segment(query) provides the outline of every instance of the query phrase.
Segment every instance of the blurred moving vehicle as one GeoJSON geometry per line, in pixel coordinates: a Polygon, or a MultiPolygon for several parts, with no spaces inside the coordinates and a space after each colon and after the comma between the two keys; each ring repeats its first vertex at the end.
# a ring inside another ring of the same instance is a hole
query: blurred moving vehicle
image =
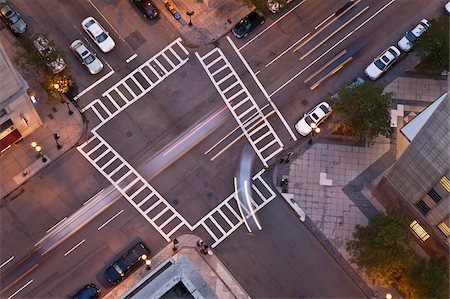
{"type": "Polygon", "coordinates": [[[81,289],[74,295],[69,298],[73,299],[85,299],[98,298],[101,292],[96,286],[95,284],[89,284],[87,285],[86,285],[81,289]]]}
{"type": "MultiPolygon", "coordinates": [[[[359,77],[357,78],[347,85],[344,87],[347,88],[352,89],[357,87],[361,85],[365,82],[365,80],[359,77]]],[[[339,97],[340,91],[338,91],[329,98],[333,100],[339,97]]]]}
{"type": "Polygon", "coordinates": [[[375,80],[379,78],[382,74],[388,70],[397,59],[401,53],[395,46],[391,46],[381,54],[365,69],[365,73],[371,80],[375,80]]]}
{"type": "Polygon", "coordinates": [[[24,33],[27,27],[27,25],[17,12],[15,11],[11,5],[12,4],[1,5],[0,3],[0,15],[1,17],[6,23],[10,29],[14,34],[20,34],[24,33]]]}
{"type": "Polygon", "coordinates": [[[405,35],[398,43],[399,48],[405,52],[409,52],[412,48],[414,43],[417,39],[419,37],[429,28],[430,24],[429,24],[428,20],[424,19],[419,22],[419,24],[405,34],[405,35]]]}
{"type": "Polygon", "coordinates": [[[100,72],[103,68],[103,63],[97,58],[95,54],[90,51],[84,44],[81,40],[75,40],[70,46],[70,48],[74,54],[88,70],[91,74],[96,74],[100,72]]]}
{"type": "Polygon", "coordinates": [[[106,30],[92,17],[85,18],[82,23],[82,26],[85,31],[97,45],[105,54],[110,51],[115,47],[115,43],[106,30]]]}
{"type": "Polygon", "coordinates": [[[295,126],[296,130],[303,136],[306,136],[311,133],[312,129],[317,127],[327,119],[332,112],[331,106],[325,101],[320,103],[300,119],[295,126]]]}
{"type": "Polygon", "coordinates": [[[238,22],[232,30],[232,32],[237,38],[241,38],[246,37],[249,33],[251,31],[258,26],[262,24],[264,24],[265,20],[263,15],[259,11],[255,10],[245,17],[238,22]]]}
{"type": "MultiPolygon", "coordinates": [[[[269,11],[275,14],[276,13],[283,7],[286,6],[276,0],[268,0],[267,3],[267,7],[269,11]]],[[[286,0],[286,5],[294,1],[292,0],[286,0]]]]}
{"type": "Polygon", "coordinates": [[[51,69],[54,74],[58,73],[65,69],[66,65],[65,61],[60,56],[55,50],[52,46],[50,42],[46,37],[42,35],[38,35],[36,39],[32,41],[35,48],[39,54],[43,59],[48,67],[51,69]]]}
{"type": "Polygon", "coordinates": [[[107,279],[112,285],[116,285],[124,279],[141,265],[145,262],[143,255],[149,257],[150,252],[143,243],[139,242],[122,255],[121,257],[105,270],[104,274],[107,279]]]}
{"type": "Polygon", "coordinates": [[[144,15],[144,17],[150,20],[157,18],[159,16],[159,12],[152,2],[149,0],[132,0],[139,9],[144,15]]]}

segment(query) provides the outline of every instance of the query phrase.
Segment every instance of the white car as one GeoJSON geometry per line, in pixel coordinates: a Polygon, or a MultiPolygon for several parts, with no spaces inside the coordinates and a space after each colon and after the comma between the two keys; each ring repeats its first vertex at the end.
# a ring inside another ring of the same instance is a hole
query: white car
{"type": "Polygon", "coordinates": [[[47,66],[51,69],[54,74],[56,74],[64,70],[66,66],[64,59],[58,54],[52,46],[50,42],[46,37],[42,35],[38,35],[38,36],[33,42],[34,47],[45,62],[47,66]]]}
{"type": "Polygon", "coordinates": [[[106,30],[92,17],[88,17],[81,23],[83,28],[86,32],[98,46],[104,53],[111,51],[115,47],[115,43],[106,30]]]}
{"type": "Polygon", "coordinates": [[[103,68],[103,63],[97,58],[95,54],[90,51],[83,43],[81,40],[75,40],[70,46],[70,48],[78,59],[82,62],[81,63],[85,65],[91,74],[96,74],[100,72],[103,68]]]}
{"type": "Polygon", "coordinates": [[[303,116],[303,117],[295,126],[296,130],[303,136],[307,136],[312,131],[312,127],[318,127],[321,123],[325,121],[326,119],[332,112],[331,106],[326,102],[321,102],[309,112],[303,116]]]}
{"type": "Polygon", "coordinates": [[[421,36],[429,27],[429,22],[425,19],[424,19],[419,22],[419,24],[410,31],[406,32],[406,34],[398,43],[399,48],[404,51],[408,52],[412,49],[413,45],[417,38],[421,36]]]}
{"type": "Polygon", "coordinates": [[[447,15],[450,15],[450,1],[446,4],[445,5],[444,9],[447,15]]]}
{"type": "Polygon", "coordinates": [[[365,69],[365,73],[371,80],[375,80],[381,76],[384,72],[388,70],[400,55],[402,53],[395,46],[391,46],[381,54],[365,69]]]}

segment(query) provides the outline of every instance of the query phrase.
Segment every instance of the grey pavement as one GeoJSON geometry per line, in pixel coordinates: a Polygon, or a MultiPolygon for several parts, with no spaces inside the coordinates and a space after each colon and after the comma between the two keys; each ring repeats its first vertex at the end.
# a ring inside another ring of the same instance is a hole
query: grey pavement
{"type": "Polygon", "coordinates": [[[154,3],[160,11],[185,40],[188,45],[193,47],[208,44],[214,42],[231,30],[236,23],[241,19],[247,15],[254,9],[254,5],[244,5],[241,1],[231,0],[188,0],[184,1],[176,0],[168,0],[181,15],[181,20],[176,20],[166,8],[163,1],[158,1],[154,3]],[[193,26],[189,26],[189,18],[185,13],[193,10],[192,22],[193,26]]]}
{"type": "Polygon", "coordinates": [[[240,285],[215,254],[211,255],[202,255],[197,248],[196,243],[200,238],[194,235],[186,234],[178,237],[177,240],[179,241],[176,252],[172,249],[174,244],[170,243],[158,253],[151,257],[151,269],[147,270],[146,265],[142,266],[117,286],[107,293],[103,298],[119,298],[129,290],[136,284],[147,276],[153,269],[157,270],[158,266],[171,257],[176,261],[183,257],[187,257],[191,263],[203,278],[214,291],[219,298],[251,298],[240,285]]]}
{"type": "MultiPolygon", "coordinates": [[[[372,288],[375,297],[384,298],[387,293],[393,294],[394,298],[403,297],[392,287],[385,288],[377,284],[373,285],[363,272],[358,270],[356,266],[352,265],[354,269],[349,269],[349,255],[345,247],[346,242],[352,239],[355,225],[367,225],[371,218],[379,212],[384,211],[384,207],[372,195],[370,191],[381,177],[384,171],[390,167],[401,154],[408,144],[399,131],[401,124],[408,120],[409,113],[418,112],[424,109],[429,102],[435,99],[447,90],[447,80],[438,80],[410,77],[399,77],[389,84],[384,90],[393,93],[392,124],[396,132],[392,141],[383,137],[377,138],[374,145],[367,147],[354,146],[346,141],[341,142],[324,137],[314,138],[314,142],[311,146],[305,143],[295,150],[290,164],[279,164],[276,169],[277,183],[283,178],[288,177],[289,181],[287,193],[293,195],[293,200],[306,215],[305,223],[322,242],[348,272],[356,271],[363,280],[372,288]]],[[[424,256],[424,251],[418,253],[424,256]]]]}

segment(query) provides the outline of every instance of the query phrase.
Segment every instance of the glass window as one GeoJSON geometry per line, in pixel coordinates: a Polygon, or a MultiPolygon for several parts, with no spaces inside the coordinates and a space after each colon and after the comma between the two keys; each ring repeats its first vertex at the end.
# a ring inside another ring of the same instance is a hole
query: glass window
{"type": "Polygon", "coordinates": [[[415,220],[411,222],[410,227],[413,230],[417,237],[418,237],[423,241],[427,240],[430,236],[416,220],[415,220]]]}

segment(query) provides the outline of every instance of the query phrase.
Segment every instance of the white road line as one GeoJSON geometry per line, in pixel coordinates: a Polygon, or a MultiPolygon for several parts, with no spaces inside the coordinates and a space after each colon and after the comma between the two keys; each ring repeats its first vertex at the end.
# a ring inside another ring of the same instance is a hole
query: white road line
{"type": "Polygon", "coordinates": [[[0,265],[0,269],[12,260],[14,259],[14,256],[11,256],[11,257],[0,265]]]}
{"type": "Polygon", "coordinates": [[[267,67],[273,63],[277,60],[283,55],[289,51],[300,42],[311,34],[310,32],[309,32],[297,41],[284,51],[271,61],[267,64],[264,66],[267,67]]]}
{"type": "Polygon", "coordinates": [[[102,228],[108,224],[122,213],[124,211],[123,209],[109,219],[103,224],[99,227],[98,226],[98,231],[102,229],[102,228]]]}
{"type": "Polygon", "coordinates": [[[243,56],[239,51],[236,46],[233,42],[230,37],[226,36],[227,39],[236,53],[237,54],[252,76],[252,77],[259,87],[266,98],[281,120],[294,141],[298,140],[297,139],[297,138],[280,112],[277,107],[273,102],[265,89],[259,80],[253,72],[249,65],[243,56]]]}
{"type": "Polygon", "coordinates": [[[77,244],[64,254],[65,257],[68,255],[78,247],[85,242],[85,239],[84,239],[77,244]]]}
{"type": "Polygon", "coordinates": [[[331,18],[335,16],[335,13],[332,14],[320,23],[314,28],[316,30],[331,18]]]}
{"type": "Polygon", "coordinates": [[[89,203],[94,199],[106,189],[103,188],[88,200],[83,203],[83,206],[87,205],[89,203]]]}
{"type": "Polygon", "coordinates": [[[115,73],[114,69],[113,71],[112,69],[110,72],[98,80],[96,81],[87,88],[74,97],[74,100],[76,100],[82,96],[90,90],[95,87],[102,82],[115,73]]]}
{"type": "Polygon", "coordinates": [[[126,63],[129,63],[130,62],[137,57],[137,54],[136,53],[130,57],[127,59],[126,58],[126,63]]]}
{"type": "Polygon", "coordinates": [[[354,33],[357,31],[371,20],[389,6],[394,2],[397,0],[391,0],[390,2],[386,4],[379,10],[373,15],[371,16],[343,38],[321,55],[299,72],[273,92],[270,94],[270,98],[294,80],[318,61],[335,48],[343,42],[354,33]]]}
{"type": "Polygon", "coordinates": [[[46,233],[48,233],[53,230],[62,222],[68,218],[66,217],[65,217],[62,219],[46,231],[46,233]]]}
{"type": "Polygon", "coordinates": [[[267,27],[262,31],[246,43],[242,46],[239,49],[239,51],[243,49],[244,48],[269,29],[280,21],[294,10],[305,2],[307,0],[303,0],[295,6],[285,14],[278,19],[267,27]]]}
{"type": "Polygon", "coordinates": [[[16,295],[26,287],[34,281],[32,280],[31,280],[28,282],[23,286],[15,292],[10,296],[7,298],[10,299],[12,298],[16,295]]]}

